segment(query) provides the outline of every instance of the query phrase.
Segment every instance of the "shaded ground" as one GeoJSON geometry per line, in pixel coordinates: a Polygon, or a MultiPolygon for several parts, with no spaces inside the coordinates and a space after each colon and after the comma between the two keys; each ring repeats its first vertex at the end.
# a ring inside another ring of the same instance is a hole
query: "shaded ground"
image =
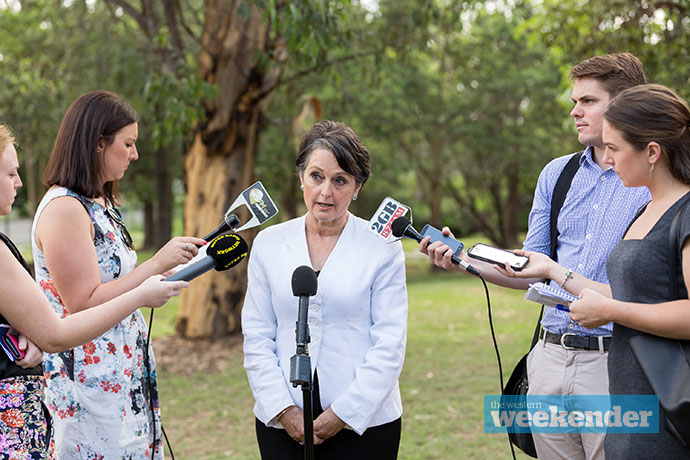
{"type": "Polygon", "coordinates": [[[157,367],[160,371],[181,376],[189,376],[199,373],[204,374],[224,372],[231,362],[237,362],[237,358],[242,356],[242,336],[238,334],[230,337],[212,341],[201,339],[186,339],[176,336],[161,337],[153,339],[153,344],[157,367]]]}

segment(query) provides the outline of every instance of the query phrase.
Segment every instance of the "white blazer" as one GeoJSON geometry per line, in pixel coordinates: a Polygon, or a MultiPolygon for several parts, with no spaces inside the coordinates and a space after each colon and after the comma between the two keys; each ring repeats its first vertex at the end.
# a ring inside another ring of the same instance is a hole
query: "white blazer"
{"type": "MultiPolygon", "coordinates": [[[[313,371],[318,370],[321,404],[325,411],[330,406],[335,414],[360,435],[369,427],[391,422],[403,415],[398,380],[404,361],[408,309],[404,257],[401,242],[387,243],[367,229],[368,222],[349,213],[345,227],[318,277],[318,292],[310,298],[309,315],[310,344],[309,351],[313,371]]],[[[292,272],[300,265],[311,266],[306,240],[305,216],[262,230],[255,239],[248,262],[248,286],[242,313],[242,327],[244,338],[244,365],[256,403],[254,409],[255,416],[268,426],[282,428],[275,418],[283,409],[293,404],[302,408],[302,387],[293,388],[290,382],[290,359],[296,352],[295,328],[298,310],[298,298],[292,295],[292,272]]]]}

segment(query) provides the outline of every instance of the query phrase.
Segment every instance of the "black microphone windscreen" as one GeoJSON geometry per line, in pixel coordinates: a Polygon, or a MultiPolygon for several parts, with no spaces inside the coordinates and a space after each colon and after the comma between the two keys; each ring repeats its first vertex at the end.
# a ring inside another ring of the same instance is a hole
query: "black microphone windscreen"
{"type": "Polygon", "coordinates": [[[292,288],[294,296],[312,296],[316,294],[317,290],[317,278],[316,274],[312,268],[308,266],[300,266],[295,269],[292,276],[292,288]]]}
{"type": "Polygon", "coordinates": [[[207,255],[211,257],[214,261],[214,268],[218,271],[226,270],[238,264],[241,260],[247,256],[248,246],[244,239],[235,233],[228,233],[215,238],[209,245],[207,251],[207,255]]]}
{"type": "Polygon", "coordinates": [[[391,229],[393,234],[396,238],[401,238],[404,234],[406,229],[411,223],[409,219],[403,216],[401,216],[394,220],[391,225],[391,229]]]}

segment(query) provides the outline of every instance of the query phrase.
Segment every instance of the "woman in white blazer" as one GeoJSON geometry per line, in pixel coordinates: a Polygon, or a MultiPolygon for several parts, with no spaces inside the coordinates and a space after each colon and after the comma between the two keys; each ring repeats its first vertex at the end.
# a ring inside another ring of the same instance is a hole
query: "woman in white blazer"
{"type": "Polygon", "coordinates": [[[353,131],[342,123],[323,121],[316,124],[302,141],[296,162],[308,213],[303,216],[263,230],[254,241],[248,268],[248,287],[242,314],[244,341],[245,367],[256,402],[254,410],[259,447],[263,459],[302,459],[304,435],[301,387],[294,388],[290,382],[290,358],[296,353],[295,332],[299,300],[292,293],[291,277],[294,269],[305,264],[318,273],[318,293],[310,298],[309,325],[311,340],[309,347],[314,383],[314,441],[316,458],[331,460],[361,458],[396,459],[400,439],[402,407],[398,379],[403,365],[406,341],[407,309],[404,258],[401,242],[389,244],[368,230],[368,222],[347,212],[369,175],[370,153],[353,131]]]}

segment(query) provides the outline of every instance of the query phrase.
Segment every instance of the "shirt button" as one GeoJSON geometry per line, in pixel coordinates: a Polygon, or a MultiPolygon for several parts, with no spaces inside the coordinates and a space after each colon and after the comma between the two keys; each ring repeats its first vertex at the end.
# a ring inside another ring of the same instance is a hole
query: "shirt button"
{"type": "Polygon", "coordinates": [[[592,235],[591,234],[587,234],[586,237],[586,239],[589,239],[587,240],[591,239],[592,235]]]}
{"type": "Polygon", "coordinates": [[[584,265],[583,264],[579,264],[578,267],[579,269],[583,269],[584,267],[584,265]]]}
{"type": "Polygon", "coordinates": [[[319,326],[320,322],[318,318],[315,318],[310,321],[310,322],[312,326],[319,326]]]}
{"type": "Polygon", "coordinates": [[[594,210],[597,210],[598,208],[598,204],[594,204],[593,207],[594,210]]]}
{"type": "Polygon", "coordinates": [[[601,176],[601,180],[603,181],[607,179],[606,178],[605,176],[601,176]]]}
{"type": "Polygon", "coordinates": [[[311,304],[310,307],[311,310],[314,311],[319,311],[320,307],[318,304],[311,304]]]}
{"type": "Polygon", "coordinates": [[[317,332],[317,333],[312,334],[311,337],[314,341],[319,341],[321,337],[321,334],[317,332]]]}

